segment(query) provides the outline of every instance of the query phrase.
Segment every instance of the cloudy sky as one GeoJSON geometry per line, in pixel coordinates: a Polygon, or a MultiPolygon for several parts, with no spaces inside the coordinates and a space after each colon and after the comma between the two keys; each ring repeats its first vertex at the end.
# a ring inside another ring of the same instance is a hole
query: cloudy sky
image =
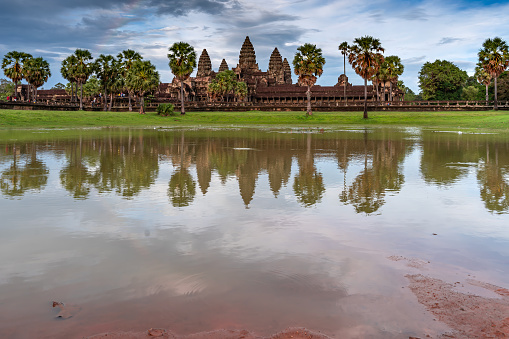
{"type": "MultiPolygon", "coordinates": [[[[414,91],[418,91],[417,76],[423,62],[444,59],[451,61],[472,75],[478,51],[485,39],[498,36],[509,42],[509,0],[489,1],[443,0],[439,1],[381,0],[276,0],[266,1],[244,0],[16,0],[4,4],[0,13],[0,27],[3,34],[0,40],[0,57],[13,50],[24,51],[36,57],[41,56],[50,62],[53,75],[44,88],[49,88],[57,82],[64,82],[60,75],[60,62],[77,48],[89,49],[96,58],[100,54],[115,54],[129,48],[139,52],[157,66],[163,82],[170,82],[172,78],[167,59],[168,47],[175,42],[185,41],[193,45],[198,55],[206,48],[211,58],[213,68],[217,70],[223,57],[232,68],[238,64],[239,52],[245,37],[249,36],[255,48],[259,67],[267,71],[270,54],[275,47],[291,62],[298,46],[308,42],[322,48],[326,61],[324,73],[317,83],[321,85],[334,85],[343,70],[343,58],[337,48],[342,41],[352,42],[357,37],[370,35],[380,39],[386,55],[399,55],[406,69],[401,79],[414,91]]],[[[347,63],[346,73],[354,84],[363,84],[347,63]]]]}

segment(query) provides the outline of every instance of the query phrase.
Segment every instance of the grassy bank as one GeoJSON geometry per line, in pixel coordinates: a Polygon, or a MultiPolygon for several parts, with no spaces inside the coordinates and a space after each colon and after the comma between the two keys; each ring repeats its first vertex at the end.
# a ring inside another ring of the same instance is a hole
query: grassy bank
{"type": "Polygon", "coordinates": [[[52,111],[0,110],[0,128],[4,129],[15,128],[48,128],[71,127],[106,127],[110,126],[153,127],[208,125],[298,125],[323,126],[330,125],[350,125],[369,126],[376,125],[474,129],[509,130],[509,111],[493,111],[471,112],[467,111],[455,112],[370,112],[368,120],[362,119],[362,112],[315,112],[313,116],[307,117],[301,112],[189,112],[185,115],[163,117],[151,112],[141,116],[135,112],[94,112],[80,111],[74,112],[52,111]]]}

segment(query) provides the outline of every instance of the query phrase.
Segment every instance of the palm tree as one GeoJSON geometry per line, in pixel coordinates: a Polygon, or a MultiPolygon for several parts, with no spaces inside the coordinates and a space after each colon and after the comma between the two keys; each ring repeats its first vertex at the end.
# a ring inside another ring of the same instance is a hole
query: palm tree
{"type": "Polygon", "coordinates": [[[156,70],[155,66],[150,63],[150,61],[146,61],[138,60],[133,63],[126,75],[125,81],[127,89],[136,93],[140,96],[141,100],[140,114],[145,114],[144,107],[144,97],[145,93],[156,90],[160,83],[159,74],[156,70]]]}
{"type": "Polygon", "coordinates": [[[384,51],[384,50],[381,46],[380,40],[369,36],[365,36],[360,38],[355,38],[353,47],[351,46],[349,57],[349,61],[356,73],[364,79],[364,113],[363,118],[368,119],[367,108],[367,80],[373,76],[378,70],[384,60],[380,53],[384,51]]]}
{"type": "Polygon", "coordinates": [[[24,68],[25,77],[29,85],[33,86],[35,90],[35,101],[37,101],[37,91],[38,87],[42,86],[48,80],[51,75],[50,67],[48,62],[41,57],[34,58],[28,59],[24,68]]]}
{"type": "Polygon", "coordinates": [[[347,104],[346,89],[347,82],[346,79],[346,57],[349,53],[350,49],[350,47],[346,41],[340,44],[338,48],[341,52],[341,53],[344,57],[344,73],[343,73],[345,76],[344,89],[344,93],[345,105],[347,104]]]}
{"type": "Polygon", "coordinates": [[[294,57],[293,61],[294,71],[299,77],[298,83],[307,86],[307,115],[312,115],[311,106],[311,87],[316,83],[317,79],[323,72],[323,67],[325,63],[325,59],[323,58],[321,49],[312,44],[307,43],[297,48],[297,52],[294,57]]]}
{"type": "Polygon", "coordinates": [[[179,42],[173,44],[169,49],[169,54],[167,55],[170,61],[169,66],[172,72],[175,76],[181,83],[181,114],[184,115],[185,114],[184,103],[184,82],[191,74],[196,66],[196,54],[192,46],[185,42],[179,42]]]}
{"type": "Polygon", "coordinates": [[[494,110],[498,110],[497,93],[497,78],[506,70],[509,65],[509,48],[506,42],[498,37],[493,38],[495,39],[487,39],[483,44],[483,48],[478,53],[479,63],[484,69],[494,80],[494,91],[495,97],[494,106],[494,110]]]}
{"type": "Polygon", "coordinates": [[[108,110],[107,109],[108,95],[108,90],[111,86],[112,81],[114,78],[114,57],[111,55],[107,55],[101,54],[95,61],[93,65],[93,69],[97,76],[101,81],[104,91],[104,111],[108,110]]]}
{"type": "Polygon", "coordinates": [[[75,76],[75,68],[77,63],[77,59],[75,55],[71,55],[62,61],[62,65],[60,70],[62,77],[68,81],[71,85],[71,102],[75,102],[75,93],[77,97],[77,94],[74,90],[74,84],[77,82],[75,76]]]}
{"type": "Polygon", "coordinates": [[[6,54],[3,59],[2,64],[2,68],[4,71],[5,76],[6,76],[13,81],[15,88],[15,97],[18,98],[18,94],[17,87],[18,83],[24,78],[23,73],[23,68],[24,64],[27,59],[32,58],[32,55],[22,52],[15,51],[11,51],[6,54]]]}
{"type": "Polygon", "coordinates": [[[74,55],[76,58],[76,66],[72,69],[75,69],[73,73],[80,87],[80,110],[83,110],[83,85],[87,80],[88,78],[93,72],[92,62],[91,61],[93,58],[91,54],[88,50],[76,49],[74,55]]]}
{"type": "Polygon", "coordinates": [[[488,88],[491,83],[492,78],[490,74],[486,72],[482,65],[478,64],[477,64],[474,75],[476,79],[480,84],[485,85],[485,91],[486,89],[485,95],[486,105],[488,105],[489,97],[488,92],[488,88]]]}
{"type": "MultiPolygon", "coordinates": [[[[121,65],[121,70],[124,80],[128,71],[131,67],[134,62],[142,59],[142,56],[137,52],[133,50],[129,49],[123,51],[117,55],[117,59],[120,61],[121,65]]],[[[131,95],[131,91],[128,91],[129,103],[129,111],[132,111],[131,95]]]]}
{"type": "Polygon", "coordinates": [[[390,95],[389,101],[393,101],[392,89],[392,85],[393,83],[397,83],[398,78],[403,74],[404,68],[403,64],[401,63],[401,59],[397,56],[389,56],[385,58],[384,64],[386,64],[387,73],[388,79],[390,83],[390,88],[389,97],[390,95]]]}

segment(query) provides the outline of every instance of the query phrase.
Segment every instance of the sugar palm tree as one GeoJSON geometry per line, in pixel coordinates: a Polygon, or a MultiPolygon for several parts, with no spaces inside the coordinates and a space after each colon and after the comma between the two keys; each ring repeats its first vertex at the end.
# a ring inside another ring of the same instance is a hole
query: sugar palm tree
{"type": "Polygon", "coordinates": [[[312,44],[306,43],[298,48],[293,60],[294,72],[299,78],[298,80],[299,84],[307,86],[307,115],[312,115],[311,106],[311,87],[316,83],[317,79],[323,72],[323,67],[325,63],[325,59],[323,58],[321,49],[312,44]]]}
{"type": "Polygon", "coordinates": [[[4,71],[5,76],[12,80],[14,84],[15,88],[15,97],[18,98],[18,94],[17,87],[18,83],[24,78],[23,73],[23,68],[24,62],[33,57],[30,54],[22,52],[15,51],[11,51],[6,54],[3,59],[2,64],[2,68],[4,71]]]}
{"type": "Polygon", "coordinates": [[[490,74],[486,72],[486,70],[481,66],[483,65],[478,64],[475,69],[475,73],[474,75],[477,81],[481,84],[485,86],[485,95],[486,105],[488,105],[489,97],[488,92],[488,88],[491,83],[492,78],[490,74]]]}
{"type": "Polygon", "coordinates": [[[479,63],[484,69],[494,80],[494,95],[495,93],[494,109],[498,110],[497,93],[497,78],[506,70],[509,65],[509,48],[506,42],[498,37],[494,37],[496,38],[484,40],[483,47],[478,53],[479,63]]]}
{"type": "Polygon", "coordinates": [[[347,81],[346,80],[346,58],[349,53],[350,49],[350,47],[346,41],[340,44],[338,48],[343,56],[344,56],[344,72],[343,74],[345,75],[344,90],[344,94],[345,104],[347,103],[346,90],[347,81]]]}
{"type": "Polygon", "coordinates": [[[51,75],[50,67],[48,62],[41,57],[34,58],[28,59],[24,68],[25,77],[29,85],[33,86],[35,90],[35,101],[37,101],[37,91],[38,87],[42,86],[48,80],[51,75]]]}
{"type": "Polygon", "coordinates": [[[108,110],[107,109],[108,95],[108,90],[109,90],[114,79],[114,57],[111,55],[106,55],[102,54],[94,61],[93,68],[94,72],[101,81],[101,84],[104,90],[104,111],[108,110]]]}
{"type": "MultiPolygon", "coordinates": [[[[75,55],[71,55],[62,61],[62,62],[60,71],[63,78],[70,82],[71,90],[71,102],[74,102],[77,95],[74,90],[75,90],[74,84],[78,83],[77,82],[74,73],[77,62],[77,59],[75,55]]],[[[77,93],[77,88],[76,91],[77,93]]]]}
{"type": "Polygon", "coordinates": [[[380,53],[384,51],[382,47],[379,39],[376,39],[370,36],[366,36],[354,39],[354,44],[351,48],[349,56],[349,61],[356,73],[364,79],[364,113],[363,118],[368,119],[367,108],[367,80],[371,78],[378,70],[384,60],[380,53]]]}
{"type": "Polygon", "coordinates": [[[157,89],[160,83],[159,74],[156,70],[155,66],[148,61],[138,60],[133,63],[126,75],[125,83],[127,88],[131,91],[138,94],[140,96],[141,100],[140,114],[145,114],[144,107],[144,95],[149,92],[153,91],[157,89]]]}
{"type": "Polygon", "coordinates": [[[385,58],[384,64],[386,64],[387,74],[388,79],[390,83],[390,87],[389,98],[390,101],[393,101],[392,89],[392,85],[393,83],[397,83],[398,78],[403,74],[404,68],[403,64],[401,63],[401,59],[397,56],[389,56],[385,58]]]}
{"type": "Polygon", "coordinates": [[[89,76],[93,73],[92,60],[93,58],[91,54],[88,50],[76,49],[74,55],[76,58],[76,65],[73,69],[73,73],[80,87],[80,110],[83,110],[83,85],[87,80],[89,76]]]}
{"type": "MultiPolygon", "coordinates": [[[[142,55],[137,52],[133,50],[129,49],[123,51],[117,55],[117,58],[120,62],[121,68],[121,72],[124,80],[126,76],[128,71],[131,67],[134,62],[140,60],[142,60],[142,55]]],[[[132,95],[131,91],[128,91],[129,105],[129,111],[132,111],[132,95]]]]}
{"type": "Polygon", "coordinates": [[[181,114],[184,115],[185,114],[184,103],[184,82],[191,74],[196,66],[196,53],[191,45],[185,42],[179,42],[173,44],[169,49],[169,54],[167,55],[169,59],[169,66],[172,72],[175,76],[181,83],[181,114]]]}

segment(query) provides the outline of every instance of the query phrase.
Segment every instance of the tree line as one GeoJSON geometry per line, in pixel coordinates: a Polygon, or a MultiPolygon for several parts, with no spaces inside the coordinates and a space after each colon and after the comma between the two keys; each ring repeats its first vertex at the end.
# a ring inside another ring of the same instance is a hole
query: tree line
{"type": "MultiPolygon", "coordinates": [[[[502,78],[504,94],[509,86],[509,77],[505,71],[509,65],[509,54],[507,42],[498,37],[486,40],[479,51],[475,74],[472,78],[451,62],[444,60],[425,63],[420,70],[418,79],[421,93],[417,96],[399,80],[405,68],[398,56],[383,56],[384,50],[379,39],[369,36],[355,38],[352,45],[345,41],[337,47],[344,57],[344,96],[346,101],[346,59],[357,74],[364,80],[364,118],[368,118],[367,109],[367,82],[372,81],[377,101],[385,101],[386,85],[389,84],[389,101],[392,101],[393,85],[404,91],[409,99],[440,100],[482,100],[479,88],[485,86],[485,98],[487,105],[489,100],[489,87],[493,82],[494,109],[498,109],[498,79],[502,78]]],[[[105,97],[104,110],[111,109],[114,93],[127,92],[129,97],[129,110],[132,110],[131,96],[136,95],[141,103],[140,113],[144,114],[143,101],[144,95],[157,89],[160,82],[159,74],[151,63],[142,59],[140,54],[132,50],[124,50],[116,56],[101,54],[95,61],[88,50],[78,49],[62,62],[61,74],[71,85],[71,96],[76,98],[79,86],[80,109],[83,109],[83,86],[93,73],[98,79],[105,97]],[[109,94],[109,105],[106,104],[109,94]]],[[[17,96],[17,84],[24,78],[37,96],[37,88],[46,82],[51,75],[48,62],[41,58],[34,58],[28,53],[13,51],[6,54],[2,63],[4,74],[13,81],[15,93],[17,96]]],[[[311,115],[311,88],[322,74],[325,61],[321,49],[310,43],[299,46],[293,60],[294,71],[298,78],[298,85],[307,86],[307,115],[311,115]]],[[[184,81],[188,79],[196,67],[196,53],[193,47],[185,42],[178,42],[170,46],[168,56],[170,69],[180,84],[181,114],[185,114],[184,97],[184,81]]],[[[227,99],[231,95],[241,99],[247,95],[247,85],[238,79],[233,71],[225,71],[217,74],[210,84],[207,91],[213,99],[227,99]]]]}

